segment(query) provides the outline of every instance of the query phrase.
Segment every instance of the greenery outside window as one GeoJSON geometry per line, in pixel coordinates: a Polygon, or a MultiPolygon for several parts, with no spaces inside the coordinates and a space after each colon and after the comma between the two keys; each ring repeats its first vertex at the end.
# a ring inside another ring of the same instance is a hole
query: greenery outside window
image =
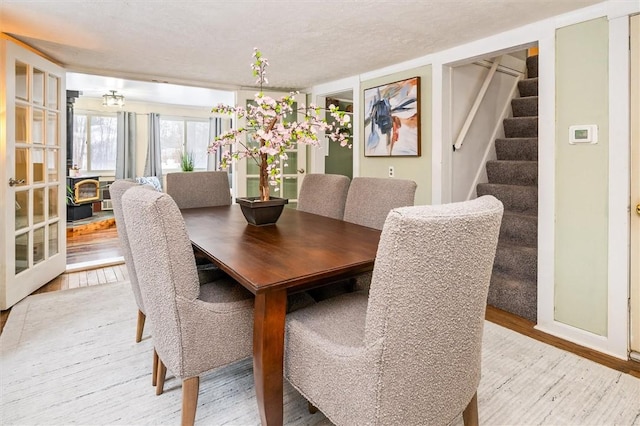
{"type": "Polygon", "coordinates": [[[183,117],[160,117],[160,135],[162,166],[163,173],[181,170],[181,160],[183,155],[191,154],[193,156],[194,170],[207,170],[207,149],[211,141],[209,139],[209,120],[183,117]]]}

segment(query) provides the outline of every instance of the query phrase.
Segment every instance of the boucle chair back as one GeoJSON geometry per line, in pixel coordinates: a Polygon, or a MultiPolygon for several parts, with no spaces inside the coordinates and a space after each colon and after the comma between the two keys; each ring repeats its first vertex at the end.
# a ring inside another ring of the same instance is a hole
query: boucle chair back
{"type": "Polygon", "coordinates": [[[445,423],[459,414],[477,391],[480,378],[482,336],[487,296],[503,210],[502,203],[490,195],[472,201],[442,205],[399,208],[390,213],[383,228],[372,279],[365,328],[365,347],[381,346],[380,358],[370,368],[376,370],[376,400],[374,404],[377,424],[434,424],[445,423]]]}
{"type": "Polygon", "coordinates": [[[323,216],[342,220],[344,215],[345,204],[350,181],[347,176],[331,174],[309,174],[304,177],[301,186],[297,206],[298,210],[323,216]]]}
{"type": "Polygon", "coordinates": [[[121,248],[127,269],[131,286],[138,309],[143,313],[146,313],[138,282],[138,280],[134,265],[129,239],[124,221],[122,206],[122,196],[130,188],[140,186],[147,189],[152,190],[153,188],[147,185],[141,185],[133,181],[123,180],[116,180],[109,187],[118,236],[121,248]]]}
{"type": "Polygon", "coordinates": [[[403,179],[356,177],[351,181],[345,205],[344,220],[353,223],[381,230],[388,214],[394,208],[414,205],[415,192],[417,186],[414,181],[403,179]]]}
{"type": "Polygon", "coordinates": [[[166,176],[166,193],[172,197],[180,209],[221,206],[231,204],[231,195],[227,171],[199,171],[197,172],[184,172],[168,173],[166,176]]]}
{"type": "MultiPolygon", "coordinates": [[[[193,251],[181,213],[173,199],[167,194],[135,187],[125,192],[122,198],[122,204],[126,228],[130,238],[131,247],[136,271],[147,314],[150,319],[156,351],[168,369],[179,377],[189,373],[185,371],[184,359],[190,354],[183,353],[181,322],[186,322],[181,312],[183,305],[198,298],[199,294],[199,283],[193,251]]],[[[184,331],[196,334],[196,329],[184,331]]]]}

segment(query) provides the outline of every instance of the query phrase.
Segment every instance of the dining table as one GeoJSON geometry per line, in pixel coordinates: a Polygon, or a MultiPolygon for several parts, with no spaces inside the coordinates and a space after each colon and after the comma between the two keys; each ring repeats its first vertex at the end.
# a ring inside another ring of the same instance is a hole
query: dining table
{"type": "Polygon", "coordinates": [[[285,325],[288,295],[347,279],[373,269],[381,231],[347,222],[296,210],[286,207],[276,224],[261,226],[249,225],[237,204],[227,206],[183,209],[182,213],[189,237],[194,247],[222,270],[255,295],[253,343],[253,370],[258,408],[263,425],[283,425],[283,368],[285,325]]]}

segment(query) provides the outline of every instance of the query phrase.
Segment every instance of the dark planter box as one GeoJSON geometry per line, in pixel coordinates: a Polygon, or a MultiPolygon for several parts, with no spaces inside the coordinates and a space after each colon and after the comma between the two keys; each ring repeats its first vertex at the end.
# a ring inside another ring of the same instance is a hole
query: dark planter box
{"type": "Polygon", "coordinates": [[[243,214],[248,223],[252,225],[259,226],[275,224],[283,211],[284,205],[288,203],[288,199],[272,197],[267,201],[260,201],[260,197],[248,197],[246,198],[237,198],[236,201],[240,206],[243,214]]]}
{"type": "Polygon", "coordinates": [[[92,206],[91,202],[86,204],[74,205],[67,205],[67,221],[74,221],[87,218],[93,216],[92,206]]]}

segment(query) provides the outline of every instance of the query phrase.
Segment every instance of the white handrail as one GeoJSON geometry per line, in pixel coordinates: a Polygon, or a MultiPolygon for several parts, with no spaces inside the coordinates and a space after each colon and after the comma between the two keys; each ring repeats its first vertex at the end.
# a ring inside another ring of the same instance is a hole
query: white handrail
{"type": "Polygon", "coordinates": [[[502,56],[498,58],[494,58],[493,64],[487,75],[483,84],[479,91],[473,106],[472,106],[465,122],[454,145],[454,151],[460,149],[464,140],[466,137],[469,129],[479,109],[481,103],[484,97],[502,59],[502,56]]]}
{"type": "Polygon", "coordinates": [[[503,120],[510,116],[509,112],[511,104],[511,100],[514,99],[518,86],[518,82],[523,79],[523,75],[521,73],[514,81],[509,96],[507,97],[501,113],[500,118],[497,122],[489,139],[490,142],[487,144],[482,161],[480,162],[480,166],[476,172],[473,183],[472,184],[467,195],[466,200],[471,200],[474,195],[483,172],[485,172],[485,166],[494,147],[498,133],[503,124],[503,120]]]}

